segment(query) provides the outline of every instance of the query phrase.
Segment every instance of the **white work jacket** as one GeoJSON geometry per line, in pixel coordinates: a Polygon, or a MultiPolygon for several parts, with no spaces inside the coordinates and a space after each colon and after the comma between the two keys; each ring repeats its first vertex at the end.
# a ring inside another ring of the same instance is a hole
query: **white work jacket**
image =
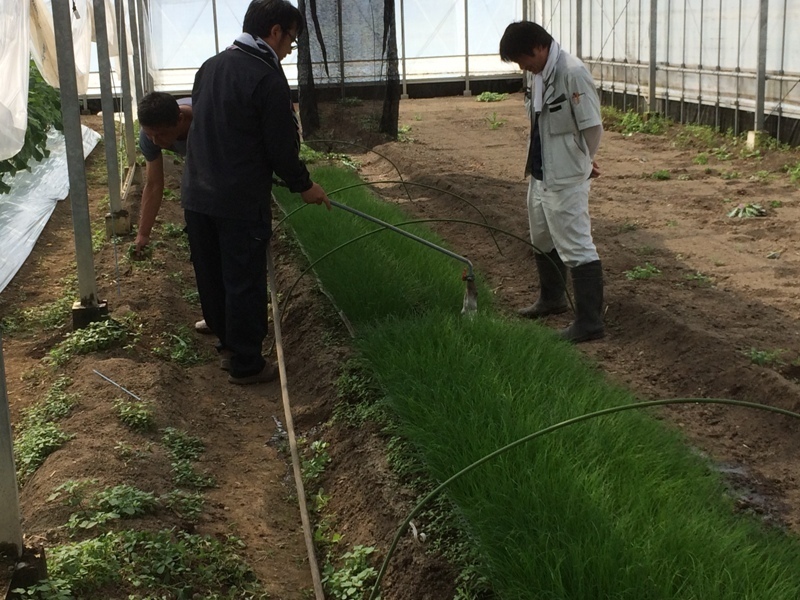
{"type": "MultiPolygon", "coordinates": [[[[539,133],[541,138],[544,184],[546,188],[556,191],[574,186],[588,179],[592,171],[592,162],[582,130],[602,124],[599,97],[592,76],[582,62],[562,49],[550,80],[544,82],[543,105],[539,120],[539,133]]],[[[526,109],[533,125],[533,102],[526,98],[526,109]]],[[[526,82],[529,89],[533,90],[533,74],[527,73],[526,82]]]]}

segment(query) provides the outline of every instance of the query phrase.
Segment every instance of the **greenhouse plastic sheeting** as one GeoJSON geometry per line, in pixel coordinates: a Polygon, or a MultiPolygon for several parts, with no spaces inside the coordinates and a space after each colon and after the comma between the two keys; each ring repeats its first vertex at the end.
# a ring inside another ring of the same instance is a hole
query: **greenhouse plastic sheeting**
{"type": "Polygon", "coordinates": [[[27,125],[27,102],[29,78],[29,43],[28,30],[29,14],[27,2],[15,2],[8,0],[0,0],[0,71],[4,76],[4,85],[0,87],[0,160],[5,160],[17,154],[23,146],[27,125]]]}
{"type": "MultiPolygon", "coordinates": [[[[51,0],[32,0],[30,17],[31,53],[41,74],[47,83],[56,88],[60,87],[59,81],[51,0]]],[[[71,0],[72,31],[78,94],[87,93],[90,72],[93,29],[93,15],[92,2],[88,0],[71,0]]],[[[111,32],[114,32],[113,21],[107,18],[111,32]]]]}
{"type": "MultiPolygon", "coordinates": [[[[13,190],[7,195],[0,195],[0,292],[2,292],[27,259],[44,227],[55,208],[56,202],[65,198],[69,192],[68,171],[64,135],[52,130],[48,136],[49,157],[31,165],[32,170],[17,173],[14,177],[6,180],[13,190]]],[[[84,156],[88,155],[100,139],[100,135],[88,128],[82,127],[84,156]]]]}

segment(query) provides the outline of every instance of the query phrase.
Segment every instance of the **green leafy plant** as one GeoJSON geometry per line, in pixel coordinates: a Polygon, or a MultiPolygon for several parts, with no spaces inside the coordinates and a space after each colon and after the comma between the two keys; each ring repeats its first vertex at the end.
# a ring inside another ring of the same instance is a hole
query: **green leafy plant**
{"type": "Polygon", "coordinates": [[[342,555],[340,559],[341,565],[338,569],[332,563],[327,562],[323,569],[322,583],[330,597],[334,600],[363,600],[369,585],[377,578],[377,570],[369,564],[368,559],[376,550],[372,547],[366,547],[362,545],[356,545],[353,550],[342,555]]]}
{"type": "Polygon", "coordinates": [[[22,148],[16,155],[8,159],[0,161],[0,194],[8,193],[11,189],[8,183],[3,181],[5,175],[13,176],[17,172],[30,168],[30,162],[41,160],[49,155],[49,151],[46,147],[48,130],[52,127],[58,130],[62,130],[62,121],[59,92],[47,84],[41,76],[32,60],[29,67],[28,116],[27,128],[22,148]]]}
{"type": "Polygon", "coordinates": [[[410,134],[412,127],[408,125],[402,125],[398,127],[398,134],[397,138],[399,142],[406,143],[413,143],[415,140],[410,134]]]}
{"type": "Polygon", "coordinates": [[[770,207],[774,209],[775,209],[779,208],[783,206],[783,202],[779,200],[773,200],[771,201],[770,202],[770,207]]]}
{"type": "Polygon", "coordinates": [[[789,175],[792,182],[800,181],[800,161],[794,165],[787,165],[784,167],[786,171],[789,175]]]}
{"type": "Polygon", "coordinates": [[[487,116],[486,119],[489,125],[489,128],[493,130],[499,129],[501,127],[505,124],[505,120],[498,119],[496,112],[492,112],[491,115],[487,116]]]}
{"type": "Polygon", "coordinates": [[[133,430],[142,432],[152,430],[155,426],[155,421],[152,409],[152,404],[144,401],[130,401],[126,399],[118,399],[114,401],[113,405],[118,417],[124,425],[133,430]]]}
{"type": "Polygon", "coordinates": [[[330,462],[331,458],[328,452],[329,443],[321,440],[315,440],[309,445],[307,455],[303,459],[301,467],[303,479],[307,482],[318,478],[324,471],[326,467],[330,462]]]}
{"type": "Polygon", "coordinates": [[[649,262],[642,266],[637,266],[630,270],[623,272],[628,280],[636,280],[649,279],[657,276],[661,274],[661,271],[649,262]]]}
{"type": "Polygon", "coordinates": [[[128,324],[111,319],[91,323],[86,327],[67,334],[66,339],[51,349],[46,360],[57,366],[64,365],[72,356],[101,351],[126,342],[131,332],[128,324]]]}
{"type": "Polygon", "coordinates": [[[498,102],[507,99],[508,95],[507,93],[498,93],[487,91],[480,93],[476,98],[476,101],[481,102],[498,102]]]}
{"type": "Polygon", "coordinates": [[[657,170],[651,174],[650,178],[657,180],[668,180],[671,178],[671,174],[669,170],[657,170]]]}
{"type": "Polygon", "coordinates": [[[78,598],[107,598],[109,590],[137,590],[136,595],[124,595],[128,599],[201,598],[209,600],[237,599],[250,600],[267,597],[266,593],[247,564],[238,554],[242,547],[241,540],[232,536],[222,539],[172,530],[155,531],[110,531],[90,539],[48,548],[48,579],[27,588],[14,590],[20,597],[41,600],[74,600],[78,598]]]}
{"type": "Polygon", "coordinates": [[[214,477],[209,474],[198,472],[189,460],[182,459],[171,462],[173,480],[176,485],[196,489],[215,487],[216,483],[214,477]]]}
{"type": "Polygon", "coordinates": [[[22,483],[42,465],[46,458],[74,436],[63,431],[56,421],[67,416],[77,403],[77,397],[66,392],[66,388],[72,383],[67,377],[60,377],[53,384],[44,399],[24,411],[14,442],[15,460],[18,480],[22,483]]]}
{"type": "Polygon", "coordinates": [[[126,484],[102,490],[80,501],[82,510],[72,514],[66,525],[67,529],[75,531],[92,529],[120,519],[130,519],[156,512],[158,505],[156,497],[151,493],[126,484]]]}
{"type": "Polygon", "coordinates": [[[43,305],[19,310],[4,318],[0,324],[4,333],[15,333],[40,328],[46,330],[59,329],[69,322],[73,301],[67,294],[43,305]]]}
{"type": "Polygon", "coordinates": [[[784,351],[782,350],[760,350],[752,347],[742,353],[749,358],[753,364],[761,366],[770,366],[782,364],[781,357],[784,351]]]}
{"type": "Polygon", "coordinates": [[[722,173],[720,175],[722,179],[729,180],[736,179],[740,177],[740,173],[737,171],[734,170],[730,171],[726,171],[722,173]]]}
{"type": "Polygon", "coordinates": [[[181,490],[174,490],[161,498],[161,502],[168,508],[172,510],[181,518],[190,522],[196,522],[202,511],[205,501],[203,494],[192,492],[188,492],[181,490]]]}
{"type": "Polygon", "coordinates": [[[741,203],[728,213],[727,217],[744,218],[761,217],[766,216],[766,211],[760,204],[750,203],[741,203]]]}
{"type": "Polygon", "coordinates": [[[713,149],[712,152],[714,156],[718,159],[723,161],[730,160],[733,155],[726,145],[721,146],[713,149]]]}
{"type": "Polygon", "coordinates": [[[344,98],[340,98],[337,102],[339,105],[347,107],[357,107],[363,105],[363,100],[357,97],[346,97],[344,98]]]}
{"type": "Polygon", "coordinates": [[[661,115],[657,113],[640,113],[630,110],[621,117],[620,125],[622,133],[630,135],[634,133],[641,133],[655,135],[660,135],[664,134],[669,126],[669,121],[661,115]]]}
{"type": "Polygon", "coordinates": [[[195,460],[199,458],[204,451],[204,444],[199,438],[192,436],[184,431],[170,427],[166,427],[162,437],[162,442],[171,456],[177,460],[195,460]]]}
{"type": "Polygon", "coordinates": [[[708,152],[700,152],[693,160],[694,163],[700,165],[704,165],[708,164],[709,158],[708,152]]]}
{"type": "Polygon", "coordinates": [[[153,349],[154,354],[160,357],[184,366],[190,366],[201,363],[207,360],[208,356],[197,347],[194,337],[188,327],[184,325],[180,325],[171,332],[164,332],[162,335],[162,340],[161,344],[153,349]]]}
{"type": "Polygon", "coordinates": [[[694,281],[701,284],[706,285],[711,284],[712,281],[710,277],[698,271],[685,275],[685,278],[690,281],[694,281]]]}

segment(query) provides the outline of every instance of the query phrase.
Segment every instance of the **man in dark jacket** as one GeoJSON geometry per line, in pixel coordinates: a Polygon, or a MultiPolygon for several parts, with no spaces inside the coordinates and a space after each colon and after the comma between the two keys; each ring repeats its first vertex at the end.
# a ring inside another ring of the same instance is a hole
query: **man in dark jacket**
{"type": "Polygon", "coordinates": [[[302,14],[286,0],[252,0],[244,17],[243,32],[229,48],[205,62],[197,73],[192,93],[193,119],[188,139],[186,164],[182,186],[182,199],[193,262],[204,319],[221,340],[218,348],[224,358],[230,358],[229,381],[238,385],[275,380],[277,369],[262,356],[262,344],[267,332],[266,250],[271,234],[271,192],[273,172],[285,181],[291,191],[299,194],[306,203],[327,205],[330,210],[330,202],[324,190],[310,179],[309,173],[299,158],[300,136],[288,84],[280,63],[290,52],[304,25],[302,14]]]}

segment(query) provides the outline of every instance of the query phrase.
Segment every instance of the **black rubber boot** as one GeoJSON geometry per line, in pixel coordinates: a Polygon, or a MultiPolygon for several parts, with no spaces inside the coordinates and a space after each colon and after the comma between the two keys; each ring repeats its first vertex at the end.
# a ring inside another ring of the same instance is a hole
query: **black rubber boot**
{"type": "Polygon", "coordinates": [[[573,284],[576,317],[570,326],[560,331],[561,337],[567,341],[577,343],[597,339],[604,337],[603,309],[603,275],[601,261],[597,260],[574,268],[570,271],[573,284]]]}
{"type": "Polygon", "coordinates": [[[536,319],[549,315],[566,313],[568,306],[565,292],[567,269],[555,249],[546,254],[536,253],[534,256],[540,283],[540,296],[534,304],[525,308],[518,310],[518,314],[527,318],[536,319]]]}

